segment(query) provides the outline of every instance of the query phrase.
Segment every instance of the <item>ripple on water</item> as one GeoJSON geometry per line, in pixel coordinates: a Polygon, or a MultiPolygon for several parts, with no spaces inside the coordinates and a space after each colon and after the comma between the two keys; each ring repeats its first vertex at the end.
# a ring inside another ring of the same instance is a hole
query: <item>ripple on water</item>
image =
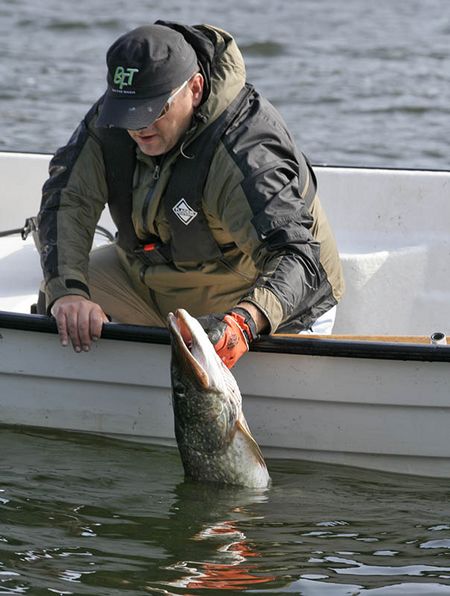
{"type": "Polygon", "coordinates": [[[276,57],[285,54],[286,52],[285,46],[283,44],[273,41],[256,41],[252,43],[245,44],[241,44],[240,48],[243,53],[250,56],[257,56],[276,57]]]}

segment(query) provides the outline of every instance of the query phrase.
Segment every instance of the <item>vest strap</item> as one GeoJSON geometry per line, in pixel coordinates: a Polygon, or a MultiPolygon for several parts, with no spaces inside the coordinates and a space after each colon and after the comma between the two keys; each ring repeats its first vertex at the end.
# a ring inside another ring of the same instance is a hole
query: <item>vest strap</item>
{"type": "Polygon", "coordinates": [[[225,111],[192,142],[187,149],[189,153],[188,157],[180,156],[175,164],[164,194],[163,203],[171,232],[170,250],[173,262],[203,261],[215,260],[222,257],[222,251],[215,240],[208,224],[202,205],[204,188],[215,151],[221,138],[250,92],[249,87],[244,87],[235,99],[225,111]]]}
{"type": "Polygon", "coordinates": [[[127,252],[131,252],[139,246],[140,242],[135,232],[132,222],[132,200],[133,178],[136,162],[136,145],[126,130],[117,128],[97,128],[96,133],[101,143],[108,191],[108,206],[113,220],[117,228],[117,244],[127,252]]]}

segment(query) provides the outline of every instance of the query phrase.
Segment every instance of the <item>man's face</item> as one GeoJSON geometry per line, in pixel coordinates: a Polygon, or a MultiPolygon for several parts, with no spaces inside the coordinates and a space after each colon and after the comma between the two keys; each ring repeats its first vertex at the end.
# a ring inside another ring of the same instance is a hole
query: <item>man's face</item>
{"type": "Polygon", "coordinates": [[[137,144],[143,153],[150,156],[158,156],[166,153],[172,149],[179,141],[188,129],[191,123],[194,110],[200,103],[203,89],[203,77],[199,73],[190,79],[185,87],[174,98],[166,114],[147,127],[136,131],[132,130],[128,130],[129,135],[137,144]]]}

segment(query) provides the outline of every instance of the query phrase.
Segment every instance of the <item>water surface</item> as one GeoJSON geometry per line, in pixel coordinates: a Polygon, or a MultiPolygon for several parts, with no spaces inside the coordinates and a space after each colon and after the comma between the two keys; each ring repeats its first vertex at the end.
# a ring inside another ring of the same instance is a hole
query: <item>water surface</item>
{"type": "Polygon", "coordinates": [[[0,432],[0,594],[68,594],[102,596],[133,594],[301,594],[306,596],[383,595],[419,595],[450,594],[450,483],[445,480],[422,479],[298,462],[268,460],[274,486],[263,491],[218,487],[184,481],[177,449],[155,448],[77,434],[30,432],[2,428],[0,432]]]}

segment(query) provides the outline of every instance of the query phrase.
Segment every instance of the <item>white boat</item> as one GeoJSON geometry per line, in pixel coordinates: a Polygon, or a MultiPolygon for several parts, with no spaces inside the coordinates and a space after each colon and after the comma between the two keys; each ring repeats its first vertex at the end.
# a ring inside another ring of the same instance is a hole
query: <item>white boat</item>
{"type": "MultiPolygon", "coordinates": [[[[450,172],[327,167],[316,167],[321,197],[333,226],[343,260],[347,292],[338,310],[334,336],[275,336],[263,338],[233,369],[243,395],[246,418],[266,457],[299,459],[428,476],[450,477],[450,348],[445,342],[450,330],[450,172]]],[[[60,348],[52,320],[30,313],[41,278],[39,262],[31,235],[24,241],[18,232],[0,236],[0,423],[95,433],[156,444],[175,445],[169,371],[170,348],[166,330],[113,324],[106,324],[103,337],[88,354],[60,348]]],[[[23,229],[26,218],[36,215],[40,201],[40,188],[47,175],[49,155],[0,153],[0,175],[3,191],[0,232],[23,229]]],[[[111,221],[106,213],[100,223],[111,230],[111,221]]]]}

